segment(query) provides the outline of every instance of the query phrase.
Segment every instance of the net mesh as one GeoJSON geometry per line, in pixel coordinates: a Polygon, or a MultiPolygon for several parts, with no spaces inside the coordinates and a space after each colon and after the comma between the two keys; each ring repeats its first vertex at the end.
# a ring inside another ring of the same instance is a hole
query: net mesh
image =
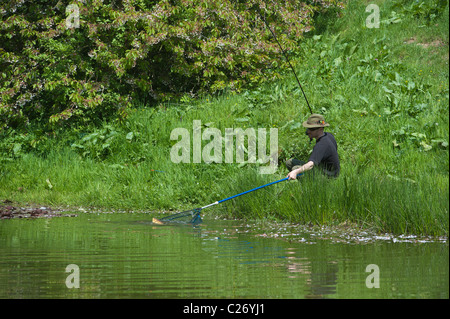
{"type": "Polygon", "coordinates": [[[198,224],[202,222],[202,220],[200,214],[201,210],[197,208],[198,209],[187,210],[189,211],[184,211],[179,213],[173,214],[169,216],[161,218],[158,220],[164,223],[172,223],[193,224],[198,224]]]}

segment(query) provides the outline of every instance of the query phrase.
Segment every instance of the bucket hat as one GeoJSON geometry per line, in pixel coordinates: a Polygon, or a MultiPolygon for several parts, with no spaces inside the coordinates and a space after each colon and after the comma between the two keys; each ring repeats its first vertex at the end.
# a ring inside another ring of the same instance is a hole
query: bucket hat
{"type": "Polygon", "coordinates": [[[311,116],[306,121],[302,123],[303,127],[310,128],[317,128],[330,126],[329,123],[326,123],[324,118],[322,115],[318,114],[311,114],[311,116]]]}

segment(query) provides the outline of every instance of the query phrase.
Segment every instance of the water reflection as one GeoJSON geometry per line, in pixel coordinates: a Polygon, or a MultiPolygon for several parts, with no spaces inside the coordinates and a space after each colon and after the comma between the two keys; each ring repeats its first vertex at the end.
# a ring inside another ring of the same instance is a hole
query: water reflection
{"type": "Polygon", "coordinates": [[[258,236],[258,229],[237,222],[208,220],[200,226],[153,226],[146,214],[81,214],[76,218],[64,218],[48,220],[8,220],[0,222],[0,298],[7,298],[364,298],[448,298],[448,245],[436,243],[418,244],[380,241],[374,244],[346,244],[325,240],[310,240],[307,234],[294,231],[296,238],[305,240],[283,240],[258,236]],[[382,278],[380,289],[368,289],[365,285],[367,274],[364,270],[368,264],[376,264],[381,268],[382,278]],[[76,264],[80,267],[81,280],[79,289],[68,289],[64,283],[67,276],[64,268],[69,264],[76,264]]]}
{"type": "Polygon", "coordinates": [[[288,248],[286,251],[288,261],[287,266],[288,278],[292,279],[300,277],[299,275],[305,279],[305,285],[308,291],[304,296],[306,298],[323,298],[336,293],[338,267],[338,263],[335,261],[312,261],[305,257],[295,257],[296,250],[292,248],[288,248]]]}

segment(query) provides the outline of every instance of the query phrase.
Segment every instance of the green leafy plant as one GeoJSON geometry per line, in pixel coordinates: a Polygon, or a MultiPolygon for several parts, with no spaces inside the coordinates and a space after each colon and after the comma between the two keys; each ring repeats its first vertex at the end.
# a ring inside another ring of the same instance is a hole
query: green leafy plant
{"type": "Polygon", "coordinates": [[[449,1],[443,0],[432,0],[424,1],[420,0],[408,1],[403,0],[398,2],[396,6],[402,13],[411,15],[416,18],[423,19],[429,23],[430,23],[443,14],[446,7],[449,1]]]}
{"type": "Polygon", "coordinates": [[[296,45],[305,32],[313,29],[313,16],[317,12],[343,7],[342,3],[330,0],[307,3],[290,0],[282,3],[253,1],[240,2],[225,0],[201,2],[195,0],[157,1],[130,0],[124,1],[105,1],[91,0],[75,3],[79,17],[66,14],[67,8],[63,2],[56,0],[43,2],[17,1],[3,2],[0,6],[0,75],[2,79],[0,86],[0,129],[22,127],[31,122],[37,121],[53,130],[67,123],[99,123],[112,116],[126,118],[133,101],[155,102],[180,98],[188,92],[194,94],[203,92],[212,93],[226,89],[237,91],[249,85],[272,79],[277,75],[279,66],[283,67],[279,50],[260,17],[260,11],[276,32],[283,31],[283,35],[279,37],[284,49],[295,51],[296,45]],[[77,18],[79,23],[76,28],[66,21],[77,18]],[[279,62],[274,69],[274,60],[279,62]]]}
{"type": "MultiPolygon", "coordinates": [[[[74,143],[70,146],[74,149],[83,157],[92,157],[100,160],[104,160],[107,156],[111,154],[111,144],[116,138],[119,133],[115,129],[115,128],[109,125],[107,125],[102,128],[92,133],[83,136],[78,143],[74,143]]],[[[127,134],[127,139],[132,139],[131,135],[127,134]]]]}

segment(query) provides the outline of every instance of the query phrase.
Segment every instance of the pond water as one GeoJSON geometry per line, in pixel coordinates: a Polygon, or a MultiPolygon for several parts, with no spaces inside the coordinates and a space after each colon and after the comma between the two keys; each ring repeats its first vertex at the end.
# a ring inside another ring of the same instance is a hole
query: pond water
{"type": "Polygon", "coordinates": [[[375,236],[350,232],[336,233],[331,229],[317,229],[313,231],[294,225],[277,224],[263,228],[240,221],[209,219],[206,215],[203,223],[195,227],[187,225],[156,226],[151,223],[151,215],[143,213],[82,213],[75,217],[60,217],[49,219],[22,219],[0,220],[0,298],[259,298],[427,298],[449,298],[449,248],[447,240],[421,240],[413,236],[375,236]]]}

